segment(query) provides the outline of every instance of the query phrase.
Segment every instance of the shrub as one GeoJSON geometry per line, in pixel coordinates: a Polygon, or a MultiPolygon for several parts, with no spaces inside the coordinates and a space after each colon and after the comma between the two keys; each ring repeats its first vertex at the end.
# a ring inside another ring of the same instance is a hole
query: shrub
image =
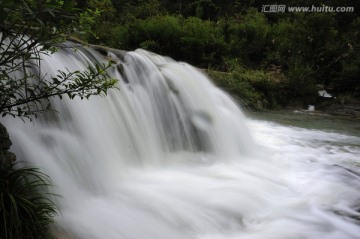
{"type": "Polygon", "coordinates": [[[49,226],[53,221],[53,217],[56,213],[56,207],[52,201],[49,198],[48,186],[50,185],[50,181],[48,177],[35,168],[25,167],[26,168],[13,169],[0,172],[0,224],[2,225],[0,231],[0,238],[5,239],[17,239],[21,238],[26,239],[33,239],[54,238],[49,231],[49,226]]]}
{"type": "Polygon", "coordinates": [[[208,73],[213,79],[217,85],[229,93],[233,96],[245,107],[249,109],[257,109],[261,108],[260,102],[262,98],[260,93],[256,91],[250,82],[246,81],[243,77],[243,73],[238,71],[234,71],[230,73],[214,71],[209,71],[208,73]]]}
{"type": "Polygon", "coordinates": [[[255,68],[262,64],[266,57],[268,53],[268,46],[271,42],[270,32],[271,34],[271,28],[266,19],[264,15],[260,13],[255,9],[251,8],[241,19],[229,23],[228,32],[228,39],[230,47],[230,51],[229,53],[231,57],[237,57],[241,59],[244,64],[248,67],[255,68]]]}
{"type": "Polygon", "coordinates": [[[184,35],[182,36],[181,41],[182,51],[187,53],[184,59],[198,66],[205,67],[214,66],[220,65],[222,61],[222,57],[226,48],[226,44],[222,33],[222,29],[215,23],[208,20],[202,20],[198,18],[194,17],[190,17],[185,20],[183,28],[184,35]]]}
{"type": "Polygon", "coordinates": [[[127,25],[128,42],[126,45],[127,49],[135,49],[140,47],[144,47],[148,50],[153,51],[159,54],[167,55],[171,55],[173,58],[177,58],[179,55],[179,39],[181,38],[182,32],[180,23],[182,18],[174,16],[165,15],[163,16],[155,16],[144,20],[138,19],[131,23],[127,25]]]}

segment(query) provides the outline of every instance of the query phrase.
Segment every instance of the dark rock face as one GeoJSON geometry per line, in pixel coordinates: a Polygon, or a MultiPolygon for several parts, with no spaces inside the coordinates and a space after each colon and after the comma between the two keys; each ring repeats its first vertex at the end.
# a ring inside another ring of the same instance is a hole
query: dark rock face
{"type": "Polygon", "coordinates": [[[6,150],[10,149],[10,147],[12,144],[11,140],[9,139],[9,135],[6,128],[5,127],[5,126],[0,123],[0,150],[3,151],[1,150],[6,150]]]}
{"type": "Polygon", "coordinates": [[[0,123],[0,170],[6,170],[11,168],[16,158],[15,154],[12,153],[8,151],[10,148],[12,144],[11,139],[10,141],[9,135],[5,126],[0,123]]]}

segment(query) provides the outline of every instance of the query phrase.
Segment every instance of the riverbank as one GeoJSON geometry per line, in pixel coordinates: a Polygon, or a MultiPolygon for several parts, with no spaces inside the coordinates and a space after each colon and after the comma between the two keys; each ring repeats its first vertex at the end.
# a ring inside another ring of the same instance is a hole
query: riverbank
{"type": "Polygon", "coordinates": [[[317,130],[323,130],[329,132],[346,133],[350,135],[356,136],[360,136],[360,117],[351,117],[347,116],[330,114],[324,111],[320,110],[311,111],[298,109],[294,108],[287,108],[289,109],[275,110],[270,110],[252,111],[254,112],[247,111],[246,113],[250,118],[274,122],[284,125],[317,130]]]}
{"type": "Polygon", "coordinates": [[[325,113],[335,116],[348,117],[360,119],[360,103],[355,103],[345,104],[335,103],[328,106],[321,110],[325,113]]]}
{"type": "Polygon", "coordinates": [[[351,103],[340,103],[336,101],[324,103],[317,105],[310,105],[309,104],[308,109],[303,109],[300,105],[298,106],[287,107],[282,110],[285,110],[294,111],[298,113],[310,114],[311,115],[331,116],[341,118],[347,118],[356,119],[360,120],[360,102],[356,102],[355,100],[351,103]]]}

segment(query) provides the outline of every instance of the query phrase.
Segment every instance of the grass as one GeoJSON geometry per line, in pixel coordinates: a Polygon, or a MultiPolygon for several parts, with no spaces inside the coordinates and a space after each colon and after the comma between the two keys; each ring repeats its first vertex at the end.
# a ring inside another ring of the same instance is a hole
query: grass
{"type": "Polygon", "coordinates": [[[30,167],[26,167],[18,169],[12,169],[0,172],[0,226],[0,239],[30,239],[35,238],[37,239],[54,238],[50,232],[49,227],[53,222],[53,218],[57,211],[56,205],[49,199],[50,195],[48,189],[50,185],[50,180],[48,176],[40,172],[38,169],[30,167]]]}

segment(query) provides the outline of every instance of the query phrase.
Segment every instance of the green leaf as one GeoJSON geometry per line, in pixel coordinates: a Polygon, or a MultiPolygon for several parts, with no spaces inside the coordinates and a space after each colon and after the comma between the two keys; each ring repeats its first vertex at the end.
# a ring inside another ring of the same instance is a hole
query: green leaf
{"type": "Polygon", "coordinates": [[[14,0],[2,0],[1,2],[0,0],[0,4],[3,6],[7,6],[8,7],[14,5],[14,0]]]}
{"type": "Polygon", "coordinates": [[[62,6],[64,10],[69,12],[71,9],[72,11],[75,5],[75,2],[72,0],[64,0],[63,6],[62,6]]]}
{"type": "Polygon", "coordinates": [[[49,8],[48,13],[53,17],[55,17],[55,13],[50,9],[49,8]]]}

